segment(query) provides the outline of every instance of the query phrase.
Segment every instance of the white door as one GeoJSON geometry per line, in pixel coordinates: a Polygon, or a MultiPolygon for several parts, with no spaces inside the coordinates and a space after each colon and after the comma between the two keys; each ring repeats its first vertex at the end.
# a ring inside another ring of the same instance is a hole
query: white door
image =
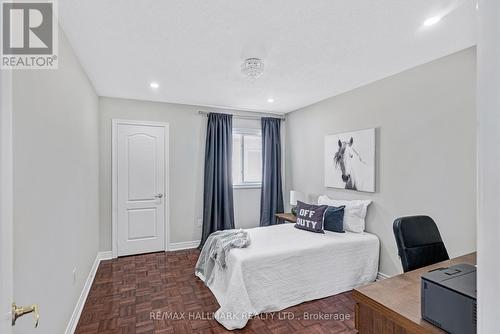
{"type": "Polygon", "coordinates": [[[10,71],[4,70],[0,70],[0,304],[0,333],[8,334],[12,333],[11,324],[11,308],[13,301],[13,233],[13,188],[12,179],[13,175],[12,164],[12,112],[11,103],[12,75],[10,71]]]}
{"type": "Polygon", "coordinates": [[[120,256],[166,250],[165,238],[166,195],[166,150],[166,141],[168,129],[167,125],[163,124],[123,121],[114,121],[115,146],[114,159],[116,163],[113,179],[116,180],[116,250],[116,256],[120,256]]]}

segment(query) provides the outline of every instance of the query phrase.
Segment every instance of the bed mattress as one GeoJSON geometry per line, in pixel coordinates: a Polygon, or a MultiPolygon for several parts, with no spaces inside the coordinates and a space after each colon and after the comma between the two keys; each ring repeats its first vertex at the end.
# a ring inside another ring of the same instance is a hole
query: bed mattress
{"type": "Polygon", "coordinates": [[[379,240],[375,235],[367,233],[337,233],[326,231],[322,234],[299,230],[289,223],[265,227],[260,227],[247,230],[251,239],[251,246],[241,249],[233,249],[228,253],[226,269],[216,268],[214,278],[209,287],[216,298],[220,306],[214,316],[216,320],[229,330],[243,328],[251,317],[261,313],[278,311],[306,301],[327,297],[346,291],[375,280],[378,272],[379,248],[379,240]]]}

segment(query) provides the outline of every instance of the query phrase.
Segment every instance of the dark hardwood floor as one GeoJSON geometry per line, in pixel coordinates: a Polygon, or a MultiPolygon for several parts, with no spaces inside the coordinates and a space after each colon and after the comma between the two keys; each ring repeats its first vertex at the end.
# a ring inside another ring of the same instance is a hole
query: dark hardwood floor
{"type": "MultiPolygon", "coordinates": [[[[210,291],[194,274],[194,267],[199,253],[196,249],[164,253],[156,253],[126,257],[101,262],[78,325],[76,334],[107,333],[198,333],[203,334],[230,332],[209,316],[219,308],[217,301],[210,291]],[[160,311],[160,319],[153,319],[158,317],[160,311]]],[[[354,327],[354,301],[351,296],[351,291],[338,295],[301,304],[273,314],[262,315],[249,321],[246,327],[232,333],[278,334],[299,333],[357,333],[354,327]],[[305,313],[334,317],[340,314],[349,315],[350,320],[303,319],[305,313]],[[277,318],[291,318],[282,320],[277,318]]]]}

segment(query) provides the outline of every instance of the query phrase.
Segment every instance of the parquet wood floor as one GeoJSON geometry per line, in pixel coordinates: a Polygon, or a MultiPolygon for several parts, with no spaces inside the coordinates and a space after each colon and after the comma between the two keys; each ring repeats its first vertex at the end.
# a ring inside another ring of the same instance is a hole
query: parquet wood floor
{"type": "Polygon", "coordinates": [[[199,334],[220,333],[283,334],[296,333],[328,333],[332,334],[347,333],[358,333],[354,328],[354,301],[349,292],[322,299],[304,303],[273,314],[264,315],[250,320],[244,330],[228,331],[215,320],[209,317],[220,307],[210,290],[194,275],[194,267],[199,253],[196,249],[182,251],[154,253],[120,258],[101,262],[78,324],[76,334],[142,333],[174,334],[195,333],[199,334]],[[304,314],[346,314],[351,318],[342,320],[304,319],[304,314]],[[160,312],[160,319],[153,319],[151,312],[160,312]]]}

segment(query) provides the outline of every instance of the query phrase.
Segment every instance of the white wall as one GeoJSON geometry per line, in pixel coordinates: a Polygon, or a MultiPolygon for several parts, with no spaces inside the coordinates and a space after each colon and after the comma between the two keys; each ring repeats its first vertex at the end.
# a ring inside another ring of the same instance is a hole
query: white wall
{"type": "Polygon", "coordinates": [[[286,123],[287,141],[286,165],[287,169],[286,199],[290,188],[311,194],[327,194],[334,198],[347,199],[373,199],[367,218],[367,230],[377,235],[381,241],[380,272],[391,275],[400,272],[401,266],[391,226],[395,218],[406,215],[427,214],[436,220],[447,248],[452,257],[476,250],[475,236],[476,220],[475,173],[476,137],[475,124],[475,49],[471,48],[379,81],[288,114],[286,123]],[[376,194],[324,188],[324,135],[361,129],[377,127],[377,153],[376,194]]]}
{"type": "Polygon", "coordinates": [[[479,4],[478,72],[478,162],[478,334],[497,333],[500,319],[500,308],[497,303],[500,298],[498,287],[500,280],[500,263],[499,259],[500,249],[500,179],[499,175],[500,167],[500,152],[499,148],[500,136],[500,2],[496,0],[481,0],[479,4]]]}
{"type": "MultiPolygon", "coordinates": [[[[98,99],[94,89],[80,65],[63,33],[59,36],[59,70],[19,70],[13,74],[14,203],[14,299],[20,305],[39,304],[41,317],[37,333],[51,334],[64,332],[98,251],[98,99]],[[76,268],[76,282],[73,281],[73,268],[76,268]]],[[[19,319],[14,329],[15,334],[33,333],[33,317],[29,315],[19,319]]]]}
{"type": "MultiPolygon", "coordinates": [[[[201,227],[196,223],[202,218],[203,198],[203,174],[205,135],[207,118],[198,114],[199,110],[230,113],[236,112],[195,106],[120,99],[100,97],[99,102],[100,120],[100,249],[104,251],[111,250],[111,122],[112,118],[123,119],[166,122],[170,124],[170,188],[171,194],[167,194],[170,199],[170,242],[175,243],[199,240],[201,236],[201,227]]],[[[235,222],[236,228],[243,228],[259,226],[260,197],[260,189],[234,189],[235,222]]],[[[260,121],[245,120],[234,118],[232,127],[260,128],[260,121]]]]}

